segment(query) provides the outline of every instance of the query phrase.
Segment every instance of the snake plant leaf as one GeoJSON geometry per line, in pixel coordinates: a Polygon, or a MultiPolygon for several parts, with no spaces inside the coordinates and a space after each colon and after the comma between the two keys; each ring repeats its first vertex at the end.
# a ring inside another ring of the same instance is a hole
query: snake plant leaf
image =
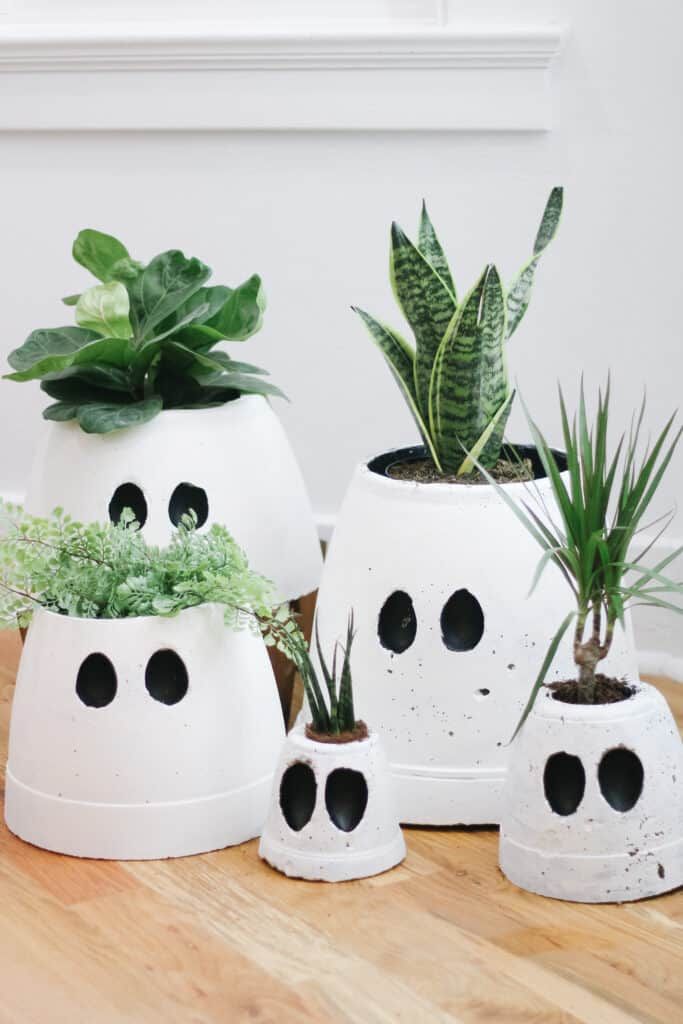
{"type": "Polygon", "coordinates": [[[206,319],[206,325],[219,332],[222,339],[234,341],[244,341],[261,329],[266,303],[265,292],[259,275],[255,274],[232,290],[216,313],[206,319]]]}
{"type": "Polygon", "coordinates": [[[455,286],[446,257],[428,213],[425,201],[423,199],[419,229],[418,248],[425,258],[439,275],[449,290],[455,303],[457,304],[457,296],[455,286]]]}
{"type": "Polygon", "coordinates": [[[555,236],[561,217],[563,202],[563,187],[554,187],[548,198],[534,244],[533,256],[524,266],[510,286],[507,302],[508,323],[507,334],[508,338],[514,333],[528,308],[536,269],[541,255],[555,236]]]}
{"type": "Polygon", "coordinates": [[[112,236],[92,229],[85,229],[80,231],[73,244],[72,250],[73,258],[102,282],[107,282],[113,279],[112,272],[117,263],[123,260],[130,260],[128,250],[119,240],[112,236]]]}
{"type": "Polygon", "coordinates": [[[119,282],[114,281],[95,286],[82,293],[76,305],[75,316],[78,325],[98,332],[106,337],[128,338],[132,337],[132,328],[129,319],[129,299],[125,286],[119,282]]]}
{"type": "Polygon", "coordinates": [[[196,258],[187,259],[180,250],[170,250],[155,257],[136,279],[128,287],[130,302],[130,317],[136,339],[141,342],[151,339],[155,331],[169,315],[173,313],[189,299],[205,282],[211,274],[211,269],[196,258]]]}
{"type": "Polygon", "coordinates": [[[439,458],[426,422],[418,405],[415,384],[414,370],[415,354],[407,341],[394,330],[378,321],[365,311],[357,307],[351,308],[359,315],[365,324],[372,338],[384,356],[405,398],[423,439],[437,467],[441,469],[439,458]]]}
{"type": "Polygon", "coordinates": [[[458,476],[468,475],[474,470],[476,460],[480,460],[484,465],[495,464],[499,457],[503,439],[504,431],[510,411],[515,392],[511,390],[494,416],[484,430],[460,466],[457,472],[458,476]],[[487,461],[485,454],[489,445],[492,449],[492,453],[487,461]]]}
{"type": "Polygon", "coordinates": [[[139,425],[150,420],[160,412],[163,405],[162,400],[158,395],[139,402],[126,404],[106,403],[88,403],[79,407],[77,416],[80,427],[87,433],[106,433],[131,426],[139,425]]]}
{"type": "Polygon", "coordinates": [[[430,427],[442,464],[447,471],[459,472],[463,464],[463,454],[471,451],[508,398],[509,393],[503,348],[505,332],[505,298],[498,273],[494,265],[489,265],[452,320],[437,353],[432,377],[430,397],[430,427]]]}
{"type": "Polygon", "coordinates": [[[391,231],[391,248],[390,273],[392,286],[397,300],[415,336],[416,344],[414,367],[415,390],[417,403],[422,419],[427,423],[429,415],[429,397],[430,381],[435,358],[440,344],[456,310],[455,300],[449,289],[437,272],[395,222],[391,231]]]}
{"type": "Polygon", "coordinates": [[[354,623],[353,612],[351,612],[348,621],[346,642],[341,670],[337,708],[337,727],[340,732],[353,730],[356,724],[353,698],[352,677],[350,662],[351,652],[354,636],[354,623]]]}

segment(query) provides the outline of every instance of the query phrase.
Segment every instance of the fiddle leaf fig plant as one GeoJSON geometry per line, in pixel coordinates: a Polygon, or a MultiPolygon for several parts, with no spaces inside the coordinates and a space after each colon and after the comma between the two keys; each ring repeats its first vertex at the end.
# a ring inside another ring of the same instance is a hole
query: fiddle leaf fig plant
{"type": "Polygon", "coordinates": [[[73,245],[73,258],[101,282],[62,301],[74,308],[76,325],[36,330],[8,357],[12,372],[5,376],[14,381],[40,380],[42,390],[55,401],[42,412],[46,419],[59,421],[76,420],[85,432],[104,433],[150,420],[164,408],[203,408],[222,404],[246,393],[283,396],[278,388],[262,379],[266,371],[248,363],[237,361],[216,346],[223,341],[242,342],[260,330],[266,302],[260,277],[253,275],[236,288],[206,285],[212,270],[202,262],[175,250],[160,253],[147,266],[131,258],[125,246],[113,236],[89,229],[80,232],[73,245]]]}
{"type": "Polygon", "coordinates": [[[489,263],[472,289],[459,300],[449,264],[423,202],[417,245],[413,243],[395,222],[391,230],[390,275],[393,292],[415,338],[414,346],[393,329],[358,307],[354,307],[382,352],[408,404],[428,452],[439,473],[466,476],[474,472],[474,458],[492,470],[501,456],[504,433],[514,394],[509,381],[506,360],[506,343],[519,325],[528,306],[538,261],[558,229],[563,203],[563,188],[557,187],[550,192],[531,256],[506,290],[495,266],[489,263]]]}

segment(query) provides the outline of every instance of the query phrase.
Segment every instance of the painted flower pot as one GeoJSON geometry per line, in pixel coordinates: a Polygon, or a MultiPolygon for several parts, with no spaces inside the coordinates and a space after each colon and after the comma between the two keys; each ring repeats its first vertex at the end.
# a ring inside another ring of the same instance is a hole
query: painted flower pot
{"type": "MultiPolygon", "coordinates": [[[[527,597],[540,551],[491,486],[409,482],[386,476],[391,464],[424,455],[423,448],[389,452],[359,466],[348,490],[325,563],[319,594],[317,617],[323,650],[334,644],[339,623],[353,607],[357,629],[351,662],[357,708],[382,736],[396,783],[400,821],[407,823],[437,825],[498,824],[510,740],[550,640],[566,615],[567,587],[558,570],[549,565],[532,597],[527,597]]],[[[610,675],[638,678],[631,630],[617,633],[607,669],[610,675]]],[[[574,675],[571,647],[568,641],[556,658],[555,679],[574,675]]],[[[509,483],[507,492],[521,501],[528,496],[524,483],[509,483]]],[[[536,486],[546,501],[552,500],[547,479],[537,479],[536,486]]]]}
{"type": "Polygon", "coordinates": [[[182,514],[194,507],[200,527],[216,522],[226,526],[247,554],[252,568],[274,581],[283,598],[292,600],[317,589],[321,563],[320,547],[309,501],[301,474],[279,419],[263,396],[243,396],[222,406],[200,410],[167,410],[143,425],[103,435],[86,433],[75,423],[50,423],[35,461],[26,500],[26,510],[36,515],[48,515],[58,506],[82,521],[117,520],[125,506],[133,508],[148,543],[165,545],[182,514]]]}
{"type": "Polygon", "coordinates": [[[6,784],[5,817],[10,831],[33,844],[61,853],[97,858],[136,859],[184,856],[240,843],[259,834],[266,817],[273,774],[284,733],[277,692],[263,640],[246,630],[232,631],[224,626],[221,607],[207,605],[182,611],[177,617],[110,620],[77,619],[38,609],[31,624],[21,659],[12,711],[6,784]]]}
{"type": "Polygon", "coordinates": [[[274,782],[268,818],[260,841],[259,854],[273,867],[291,877],[336,882],[374,875],[392,868],[403,860],[406,852],[404,839],[399,828],[392,783],[385,755],[377,733],[371,733],[367,738],[344,743],[320,742],[307,738],[303,726],[297,726],[288,736],[284,744],[274,782]]]}
{"type": "Polygon", "coordinates": [[[616,703],[592,706],[567,704],[554,699],[550,691],[542,690],[512,749],[504,794],[500,844],[500,866],[507,877],[520,887],[542,895],[579,902],[621,902],[652,896],[683,885],[683,749],[675,721],[663,696],[652,686],[640,682],[629,699],[616,703]]]}

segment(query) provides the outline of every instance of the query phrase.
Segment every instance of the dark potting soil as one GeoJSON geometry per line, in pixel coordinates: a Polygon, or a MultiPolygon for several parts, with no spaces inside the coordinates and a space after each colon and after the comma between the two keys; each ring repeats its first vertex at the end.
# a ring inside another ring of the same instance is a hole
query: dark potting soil
{"type": "Polygon", "coordinates": [[[305,731],[306,737],[315,742],[335,744],[340,744],[347,743],[368,738],[369,733],[367,725],[362,721],[358,719],[353,730],[349,730],[336,734],[324,734],[316,732],[310,724],[306,724],[305,731]]]}
{"type": "MultiPolygon", "coordinates": [[[[387,468],[387,477],[423,483],[444,483],[466,485],[479,485],[489,483],[478,470],[464,477],[459,477],[454,474],[441,474],[432,460],[428,458],[413,460],[399,461],[387,468]]],[[[531,462],[528,458],[516,462],[502,457],[490,472],[497,482],[503,483],[531,481],[535,478],[531,462]]]]}
{"type": "MultiPolygon", "coordinates": [[[[623,680],[607,677],[602,674],[596,674],[595,700],[593,704],[608,704],[615,703],[631,698],[635,689],[623,680]]],[[[584,703],[580,698],[578,680],[572,679],[553,683],[548,686],[552,693],[554,699],[569,704],[579,704],[584,703]]]]}

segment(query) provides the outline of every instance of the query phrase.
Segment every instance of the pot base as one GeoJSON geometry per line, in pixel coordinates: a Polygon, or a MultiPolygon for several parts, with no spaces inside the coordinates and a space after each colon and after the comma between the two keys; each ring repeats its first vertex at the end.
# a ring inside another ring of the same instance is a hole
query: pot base
{"type": "Polygon", "coordinates": [[[381,847],[355,853],[344,851],[335,854],[327,852],[321,854],[293,850],[291,846],[278,841],[269,836],[262,837],[259,848],[259,855],[274,868],[283,873],[288,877],[329,882],[337,882],[363,878],[379,874],[389,870],[399,864],[406,857],[406,849],[403,837],[399,832],[391,842],[381,847]]]}
{"type": "Polygon", "coordinates": [[[606,856],[577,855],[567,856],[546,853],[511,840],[501,833],[500,852],[500,867],[507,878],[519,887],[546,897],[575,902],[605,903],[626,902],[663,894],[683,885],[683,838],[659,847],[606,856]]]}
{"type": "Polygon", "coordinates": [[[159,859],[194,855],[242,843],[259,835],[266,817],[273,775],[268,775],[254,783],[237,790],[187,801],[127,805],[96,803],[70,800],[36,790],[22,783],[8,771],[6,778],[5,819],[8,829],[21,839],[41,848],[66,855],[98,859],[127,860],[159,859]]]}

